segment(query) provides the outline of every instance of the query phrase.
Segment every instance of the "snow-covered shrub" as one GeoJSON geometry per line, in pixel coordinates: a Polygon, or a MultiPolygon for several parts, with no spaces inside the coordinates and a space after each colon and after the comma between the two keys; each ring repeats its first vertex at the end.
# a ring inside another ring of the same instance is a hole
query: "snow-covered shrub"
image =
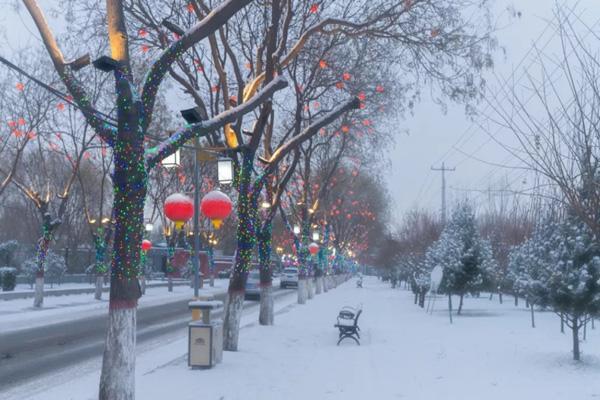
{"type": "Polygon", "coordinates": [[[16,286],[17,269],[10,267],[0,267],[0,284],[3,291],[13,291],[16,286]]]}
{"type": "Polygon", "coordinates": [[[60,282],[61,278],[63,277],[67,270],[67,268],[64,257],[57,254],[53,251],[49,250],[46,256],[44,270],[45,268],[45,275],[48,279],[51,284],[60,282]]]}
{"type": "MultiPolygon", "coordinates": [[[[54,283],[60,282],[60,280],[67,271],[67,267],[64,258],[51,250],[49,250],[46,255],[44,266],[44,275],[52,285],[54,283]]],[[[36,258],[30,258],[23,263],[22,267],[22,271],[28,278],[30,285],[34,283],[38,270],[36,258]]]]}
{"type": "Polygon", "coordinates": [[[7,266],[11,265],[12,258],[15,252],[19,247],[19,243],[15,240],[11,240],[4,242],[0,243],[0,262],[7,266]]]}

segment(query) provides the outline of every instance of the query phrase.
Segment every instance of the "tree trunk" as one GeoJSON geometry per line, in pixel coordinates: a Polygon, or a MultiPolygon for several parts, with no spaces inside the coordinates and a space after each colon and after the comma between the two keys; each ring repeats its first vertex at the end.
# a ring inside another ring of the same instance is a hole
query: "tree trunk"
{"type": "Polygon", "coordinates": [[[268,286],[261,286],[260,301],[259,324],[262,325],[269,326],[274,324],[274,308],[273,289],[272,284],[268,286]]]}
{"type": "Polygon", "coordinates": [[[464,294],[462,294],[460,295],[459,306],[457,311],[457,315],[460,315],[463,307],[463,302],[464,294]]]}
{"type": "Polygon", "coordinates": [[[516,293],[514,296],[514,304],[516,308],[518,305],[518,296],[516,293]]]}
{"type": "Polygon", "coordinates": [[[578,317],[573,317],[572,324],[573,347],[573,358],[575,361],[579,361],[580,359],[579,336],[579,324],[578,317]]]}
{"type": "Polygon", "coordinates": [[[314,297],[314,278],[312,277],[308,277],[308,279],[306,279],[307,287],[307,293],[308,299],[313,299],[314,297]]]}
{"type": "Polygon", "coordinates": [[[307,282],[306,278],[300,278],[300,276],[298,280],[297,297],[298,295],[297,300],[298,304],[306,304],[308,295],[307,290],[307,282]]]}
{"type": "Polygon", "coordinates": [[[564,314],[562,313],[560,314],[561,324],[561,333],[564,333],[564,314]]]}
{"type": "Polygon", "coordinates": [[[144,295],[146,291],[146,279],[145,275],[142,275],[140,278],[141,294],[144,295]]]}
{"type": "Polygon", "coordinates": [[[235,292],[229,291],[226,300],[225,306],[224,327],[223,350],[228,351],[238,351],[238,346],[239,331],[244,299],[244,292],[236,291],[235,292]]]}
{"type": "Polygon", "coordinates": [[[534,306],[533,302],[530,302],[531,316],[531,322],[532,328],[535,328],[535,323],[534,310],[534,306]]]}
{"type": "Polygon", "coordinates": [[[452,296],[450,293],[448,296],[448,300],[449,316],[450,321],[451,325],[453,323],[452,314],[452,296]]]}
{"type": "Polygon", "coordinates": [[[168,287],[168,291],[171,292],[173,291],[173,282],[172,277],[169,273],[168,279],[167,277],[168,287]]]}
{"type": "Polygon", "coordinates": [[[316,288],[315,294],[321,294],[323,291],[323,278],[322,276],[318,276],[320,277],[315,278],[316,288]]]}
{"type": "Polygon", "coordinates": [[[328,292],[329,288],[329,282],[328,284],[329,278],[329,277],[325,275],[325,276],[322,277],[323,292],[325,293],[328,292]]]}
{"type": "Polygon", "coordinates": [[[36,268],[35,291],[34,302],[33,306],[40,309],[43,305],[44,293],[44,282],[45,262],[51,238],[51,229],[44,223],[44,234],[38,241],[38,245],[36,257],[36,268]]]}
{"type": "Polygon", "coordinates": [[[499,303],[502,304],[503,304],[503,299],[502,292],[499,292],[498,295],[499,299],[499,303]]]}
{"type": "Polygon", "coordinates": [[[94,298],[97,300],[101,300],[102,297],[104,278],[101,274],[96,276],[95,285],[95,291],[94,298]]]}
{"type": "Polygon", "coordinates": [[[272,280],[271,254],[272,248],[271,244],[272,236],[272,226],[270,222],[266,222],[264,226],[257,232],[260,281],[260,286],[261,290],[260,297],[259,325],[274,325],[274,306],[272,280]]]}
{"type": "Polygon", "coordinates": [[[247,274],[250,269],[256,237],[256,222],[255,214],[258,209],[258,197],[251,195],[250,187],[254,154],[245,150],[239,174],[237,212],[238,217],[237,232],[237,246],[235,264],[229,284],[228,294],[225,305],[223,332],[224,336],[223,349],[227,351],[237,351],[238,345],[239,329],[243,306],[247,274]]]}
{"type": "Polygon", "coordinates": [[[135,357],[136,335],[136,308],[111,308],[109,311],[109,319],[108,330],[103,357],[102,370],[99,392],[99,400],[133,400],[135,397],[135,357]]]}
{"type": "Polygon", "coordinates": [[[144,133],[139,126],[141,115],[141,101],[133,98],[137,95],[132,92],[131,77],[119,70],[115,70],[118,111],[118,127],[117,138],[120,145],[113,147],[114,161],[113,183],[114,191],[113,210],[115,222],[113,254],[110,272],[110,296],[108,325],[100,381],[99,400],[133,400],[135,396],[135,358],[137,302],[141,295],[140,285],[138,280],[144,224],[144,208],[147,189],[147,176],[144,143],[144,133]]]}
{"type": "Polygon", "coordinates": [[[44,276],[45,275],[41,274],[35,277],[35,291],[34,302],[33,306],[37,308],[41,308],[43,306],[44,294],[44,276]]]}
{"type": "Polygon", "coordinates": [[[422,308],[424,308],[425,303],[426,291],[423,289],[422,289],[419,294],[419,306],[422,308]]]}
{"type": "Polygon", "coordinates": [[[489,299],[490,301],[493,300],[493,292],[490,292],[489,299]]]}
{"type": "Polygon", "coordinates": [[[414,304],[417,305],[418,305],[418,297],[419,295],[417,291],[415,291],[414,294],[414,304]]]}

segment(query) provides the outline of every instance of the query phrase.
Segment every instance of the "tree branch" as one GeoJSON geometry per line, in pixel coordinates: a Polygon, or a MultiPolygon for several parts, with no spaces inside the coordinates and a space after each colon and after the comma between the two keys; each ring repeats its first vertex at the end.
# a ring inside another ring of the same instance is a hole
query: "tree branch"
{"type": "Polygon", "coordinates": [[[108,125],[106,121],[99,115],[90,102],[90,97],[79,81],[74,77],[70,68],[69,68],[49,26],[45,17],[36,0],[23,0],[24,3],[36,25],[42,40],[48,52],[56,70],[64,84],[81,110],[89,124],[104,141],[113,147],[116,136],[116,129],[108,125]]]}
{"type": "Polygon", "coordinates": [[[182,36],[163,51],[159,58],[152,66],[146,76],[144,86],[142,92],[142,99],[145,113],[144,128],[148,126],[150,122],[158,88],[167,73],[169,68],[181,54],[203,39],[212,34],[222,26],[236,13],[253,0],[227,0],[215,9],[182,36]]]}
{"type": "Polygon", "coordinates": [[[329,124],[346,112],[360,107],[360,102],[358,98],[353,98],[347,101],[337,108],[325,115],[309,126],[301,133],[299,135],[295,136],[277,149],[275,151],[268,161],[269,164],[265,170],[269,170],[275,167],[279,161],[285,157],[288,153],[313,136],[323,127],[329,124]]]}
{"type": "Polygon", "coordinates": [[[240,117],[250,112],[272,97],[275,92],[286,87],[288,82],[282,77],[278,77],[268,84],[256,95],[248,101],[234,108],[223,112],[209,120],[190,125],[175,132],[172,136],[165,140],[157,146],[147,151],[146,157],[147,167],[151,168],[168,156],[172,154],[185,143],[194,138],[203,136],[222,127],[226,124],[231,123],[240,117]]]}

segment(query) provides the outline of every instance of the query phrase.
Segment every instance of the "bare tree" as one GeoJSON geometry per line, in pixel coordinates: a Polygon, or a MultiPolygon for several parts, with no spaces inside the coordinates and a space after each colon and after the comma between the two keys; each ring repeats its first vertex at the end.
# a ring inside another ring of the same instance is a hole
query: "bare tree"
{"type": "Polygon", "coordinates": [[[509,99],[508,104],[501,103],[498,97],[486,99],[497,113],[488,116],[490,120],[512,133],[521,147],[516,148],[500,143],[512,154],[532,170],[544,177],[550,185],[558,190],[535,191],[534,195],[550,198],[567,205],[596,235],[600,234],[599,153],[600,137],[597,127],[600,122],[600,93],[598,83],[600,68],[594,46],[598,38],[596,32],[582,22],[576,22],[562,10],[557,7],[554,20],[561,48],[558,55],[548,55],[539,51],[535,54],[539,67],[539,76],[535,76],[531,70],[526,72],[529,82],[525,90],[510,86],[506,81],[503,94],[509,99]]]}
{"type": "Polygon", "coordinates": [[[88,96],[84,87],[76,77],[76,68],[66,61],[36,0],[23,0],[37,27],[54,66],[66,88],[92,128],[114,151],[114,200],[113,209],[115,220],[114,248],[111,269],[111,280],[109,320],[99,394],[100,399],[134,399],[135,334],[136,306],[141,293],[137,277],[143,228],[143,211],[146,192],[148,171],[167,156],[173,153],[186,142],[196,137],[205,136],[227,124],[235,122],[239,117],[253,110],[286,85],[282,78],[277,78],[267,83],[261,91],[241,104],[224,112],[209,120],[189,125],[178,130],[170,137],[162,140],[158,146],[146,149],[144,143],[152,117],[159,87],[171,67],[181,55],[224,25],[235,14],[251,1],[225,1],[168,46],[149,67],[148,72],[138,90],[131,66],[129,39],[123,2],[116,0],[106,0],[106,17],[111,55],[109,59],[102,59],[94,65],[115,74],[116,114],[115,119],[95,109],[88,96]]]}

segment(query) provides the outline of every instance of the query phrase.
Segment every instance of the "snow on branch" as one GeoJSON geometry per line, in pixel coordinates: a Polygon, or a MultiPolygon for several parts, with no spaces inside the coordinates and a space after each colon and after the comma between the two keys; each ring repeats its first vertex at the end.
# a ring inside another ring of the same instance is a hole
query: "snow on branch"
{"type": "Polygon", "coordinates": [[[249,100],[236,107],[223,112],[209,120],[189,125],[176,131],[172,136],[165,140],[157,146],[147,151],[146,159],[148,168],[151,168],[181,147],[188,141],[194,138],[206,135],[221,128],[227,124],[232,123],[242,116],[252,111],[257,107],[270,99],[276,91],[283,89],[287,86],[287,82],[283,77],[279,76],[269,83],[259,92],[249,100]]]}
{"type": "Polygon", "coordinates": [[[233,15],[253,0],[229,0],[224,2],[216,8],[178,39],[172,43],[162,53],[159,58],[151,67],[146,77],[142,93],[142,99],[146,116],[145,125],[149,126],[158,88],[171,66],[179,56],[200,41],[213,33],[225,24],[233,15]]]}
{"type": "Polygon", "coordinates": [[[322,128],[328,125],[343,114],[353,109],[358,109],[360,106],[360,100],[355,97],[345,102],[310,125],[301,133],[299,135],[295,136],[286,143],[279,147],[272,155],[268,161],[268,166],[265,170],[266,173],[276,167],[277,163],[281,160],[290,152],[299,146],[305,141],[309,139],[317,133],[322,128]]]}
{"type": "Polygon", "coordinates": [[[74,101],[82,112],[86,120],[98,135],[108,144],[113,147],[116,137],[116,129],[108,124],[98,113],[93,107],[90,101],[90,97],[81,83],[77,80],[68,66],[44,15],[36,0],[22,0],[35,23],[44,44],[49,54],[54,66],[62,81],[72,96],[74,101]]]}

